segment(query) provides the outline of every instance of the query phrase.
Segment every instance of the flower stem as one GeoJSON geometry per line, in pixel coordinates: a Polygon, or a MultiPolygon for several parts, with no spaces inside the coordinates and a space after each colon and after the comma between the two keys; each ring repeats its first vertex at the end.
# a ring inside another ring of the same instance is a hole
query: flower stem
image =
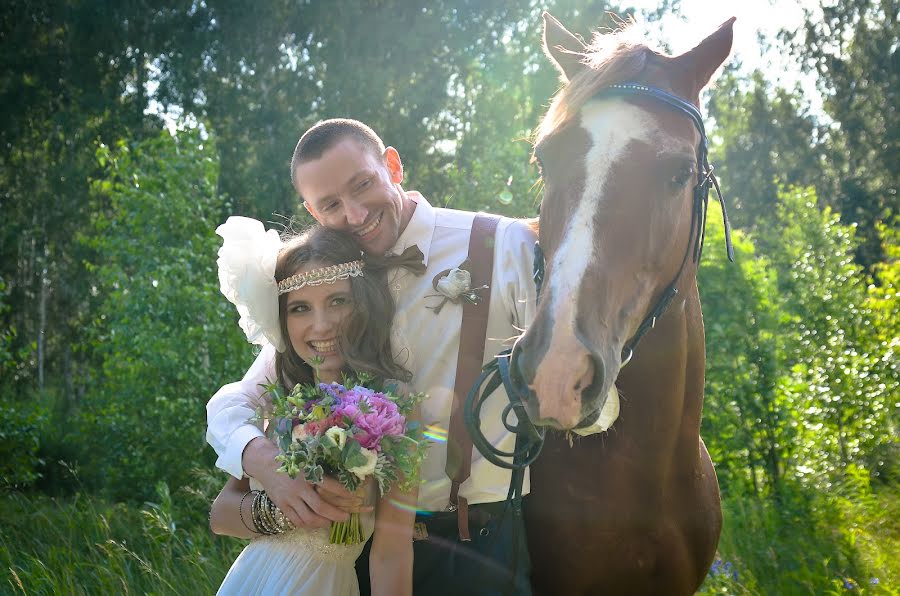
{"type": "Polygon", "coordinates": [[[361,527],[360,518],[358,513],[350,513],[350,521],[342,522],[332,522],[329,539],[330,544],[345,544],[347,545],[358,544],[363,541],[361,527]]]}

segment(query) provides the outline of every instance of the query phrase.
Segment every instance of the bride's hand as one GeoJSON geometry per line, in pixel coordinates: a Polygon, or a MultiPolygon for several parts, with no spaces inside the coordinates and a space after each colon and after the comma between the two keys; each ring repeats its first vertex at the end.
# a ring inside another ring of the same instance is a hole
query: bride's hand
{"type": "Polygon", "coordinates": [[[329,503],[349,513],[361,513],[373,511],[374,507],[367,498],[370,493],[371,486],[374,481],[373,477],[369,476],[356,492],[352,493],[347,490],[339,481],[331,477],[326,476],[322,482],[315,485],[315,488],[319,495],[329,503]]]}
{"type": "Polygon", "coordinates": [[[297,528],[318,528],[329,527],[332,521],[349,521],[349,511],[364,510],[366,508],[354,509],[359,506],[360,499],[347,491],[338,481],[328,478],[319,486],[308,483],[301,477],[291,479],[287,474],[278,471],[279,465],[274,458],[279,452],[277,446],[267,439],[260,437],[251,441],[245,449],[242,460],[246,473],[257,480],[266,491],[269,497],[297,528]]]}

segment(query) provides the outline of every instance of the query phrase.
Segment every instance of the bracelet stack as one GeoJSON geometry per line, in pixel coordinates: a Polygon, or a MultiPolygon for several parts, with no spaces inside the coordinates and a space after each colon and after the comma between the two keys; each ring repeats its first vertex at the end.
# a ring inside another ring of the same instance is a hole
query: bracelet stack
{"type": "MultiPolygon", "coordinates": [[[[278,507],[269,498],[265,491],[253,490],[245,494],[244,498],[252,493],[253,499],[251,506],[251,516],[256,533],[267,535],[272,535],[279,534],[294,528],[292,524],[278,507]]],[[[250,527],[244,522],[245,526],[250,527]]]]}

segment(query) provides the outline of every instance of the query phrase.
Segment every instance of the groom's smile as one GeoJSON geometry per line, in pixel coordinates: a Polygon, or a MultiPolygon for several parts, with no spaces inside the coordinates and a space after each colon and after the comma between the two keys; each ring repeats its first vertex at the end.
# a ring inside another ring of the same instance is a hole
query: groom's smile
{"type": "Polygon", "coordinates": [[[366,225],[359,229],[354,231],[353,234],[358,237],[362,241],[370,241],[374,236],[375,232],[382,220],[385,212],[381,212],[370,220],[366,225]]]}

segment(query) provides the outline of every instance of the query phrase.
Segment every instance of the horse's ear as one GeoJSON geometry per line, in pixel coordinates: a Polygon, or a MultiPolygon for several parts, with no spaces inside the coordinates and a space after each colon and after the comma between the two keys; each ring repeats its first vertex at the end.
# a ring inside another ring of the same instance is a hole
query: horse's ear
{"type": "Polygon", "coordinates": [[[695,72],[695,79],[698,91],[707,85],[713,74],[725,60],[730,53],[733,41],[733,24],[737,18],[733,17],[724,23],[714,32],[693,49],[675,58],[680,63],[684,64],[686,68],[695,72]]]}
{"type": "Polygon", "coordinates": [[[580,38],[570,32],[554,17],[548,11],[543,12],[544,29],[543,44],[544,52],[557,68],[566,83],[585,66],[582,63],[586,46],[580,38]]]}

